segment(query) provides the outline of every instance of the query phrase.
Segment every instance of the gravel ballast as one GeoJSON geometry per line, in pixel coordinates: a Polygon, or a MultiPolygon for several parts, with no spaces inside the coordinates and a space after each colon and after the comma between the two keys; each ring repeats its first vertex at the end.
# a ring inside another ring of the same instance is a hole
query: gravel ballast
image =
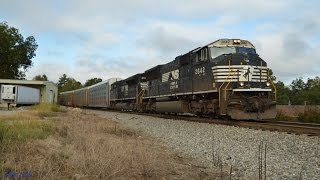
{"type": "MultiPolygon", "coordinates": [[[[165,142],[170,147],[183,156],[195,158],[208,166],[221,166],[217,159],[221,159],[223,166],[225,170],[229,169],[232,163],[232,177],[243,179],[259,179],[259,146],[266,144],[267,148],[266,157],[267,157],[266,166],[266,173],[267,179],[320,179],[320,137],[311,137],[304,135],[296,135],[279,132],[274,132],[257,130],[221,125],[192,122],[188,122],[180,120],[175,120],[115,112],[95,111],[90,111],[108,118],[123,124],[131,128],[139,130],[153,137],[159,138],[165,142]]],[[[263,160],[262,166],[264,170],[264,149],[262,150],[263,160]]]]}

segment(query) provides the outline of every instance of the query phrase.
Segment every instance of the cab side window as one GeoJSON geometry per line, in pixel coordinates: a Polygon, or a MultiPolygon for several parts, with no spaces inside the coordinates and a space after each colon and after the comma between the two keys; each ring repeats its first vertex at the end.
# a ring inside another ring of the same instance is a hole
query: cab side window
{"type": "Polygon", "coordinates": [[[193,63],[195,63],[195,64],[199,62],[201,59],[201,55],[199,50],[197,53],[196,51],[193,55],[193,63]]]}
{"type": "Polygon", "coordinates": [[[205,48],[201,50],[201,59],[200,57],[201,61],[204,61],[208,59],[208,52],[207,48],[205,48]]]}

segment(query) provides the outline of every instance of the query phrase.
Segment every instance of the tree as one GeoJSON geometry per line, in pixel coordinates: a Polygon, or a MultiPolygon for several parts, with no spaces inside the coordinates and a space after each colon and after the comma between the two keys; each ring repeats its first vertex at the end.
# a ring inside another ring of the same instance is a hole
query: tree
{"type": "Polygon", "coordinates": [[[87,80],[84,85],[84,87],[86,87],[96,84],[103,81],[102,80],[101,78],[92,78],[88,80],[87,80]]]}
{"type": "Polygon", "coordinates": [[[42,81],[48,81],[48,79],[46,75],[44,74],[42,75],[38,75],[33,78],[33,80],[42,81]]]}
{"type": "Polygon", "coordinates": [[[25,73],[28,68],[32,66],[32,62],[31,59],[36,56],[35,52],[38,46],[34,37],[30,36],[24,39],[24,37],[19,33],[18,29],[13,27],[9,27],[6,22],[0,23],[0,78],[9,79],[25,79],[25,73]]]}
{"type": "Polygon", "coordinates": [[[68,78],[64,86],[62,87],[61,88],[59,91],[62,92],[74,90],[78,89],[82,87],[82,84],[74,79],[75,78],[68,78]]]}
{"type": "Polygon", "coordinates": [[[276,81],[276,77],[273,73],[272,68],[271,70],[270,68],[268,73],[269,77],[268,78],[270,77],[270,81],[271,79],[274,83],[276,81]]]}
{"type": "Polygon", "coordinates": [[[290,89],[286,86],[285,85],[282,81],[278,81],[275,85],[277,90],[277,104],[288,104],[290,99],[289,97],[290,93],[290,89]]]}
{"type": "Polygon", "coordinates": [[[298,78],[292,81],[291,85],[290,85],[293,91],[300,91],[305,89],[305,84],[302,77],[298,78]]]}
{"type": "Polygon", "coordinates": [[[320,90],[320,77],[317,76],[313,79],[308,78],[308,80],[306,84],[305,85],[305,89],[310,90],[314,90],[312,89],[316,90],[320,90]]]}
{"type": "Polygon", "coordinates": [[[301,77],[294,80],[292,82],[290,86],[291,88],[290,92],[288,93],[292,104],[301,105],[305,104],[312,105],[320,104],[320,79],[318,76],[313,79],[308,78],[307,82],[305,83],[301,77]]]}
{"type": "Polygon", "coordinates": [[[59,89],[60,88],[64,86],[66,84],[67,80],[67,76],[68,75],[64,74],[59,78],[58,85],[59,89]]]}
{"type": "Polygon", "coordinates": [[[82,87],[82,84],[74,79],[74,78],[69,77],[68,78],[66,74],[64,74],[59,78],[58,87],[59,92],[71,91],[72,90],[78,89],[82,87]]]}

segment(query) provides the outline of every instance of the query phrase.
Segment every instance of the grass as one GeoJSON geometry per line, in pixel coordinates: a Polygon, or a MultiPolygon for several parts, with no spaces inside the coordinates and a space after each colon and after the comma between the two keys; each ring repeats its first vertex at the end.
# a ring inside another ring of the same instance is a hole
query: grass
{"type": "Polygon", "coordinates": [[[4,144],[13,143],[20,142],[18,143],[24,142],[30,139],[44,139],[54,132],[54,127],[52,122],[43,120],[44,117],[51,117],[55,116],[55,113],[60,111],[59,105],[53,104],[40,104],[30,107],[31,111],[21,111],[11,115],[1,116],[0,119],[0,143],[4,144]]]}
{"type": "Polygon", "coordinates": [[[31,111],[25,114],[27,119],[22,125],[18,124],[22,121],[7,118],[5,128],[9,127],[11,122],[16,121],[14,130],[9,130],[13,133],[6,132],[6,138],[16,139],[16,135],[11,135],[16,133],[24,127],[28,127],[28,130],[20,134],[27,139],[32,139],[32,141],[20,141],[24,143],[13,143],[14,145],[5,145],[0,147],[0,173],[8,170],[18,172],[32,172],[32,179],[209,179],[210,175],[207,169],[200,168],[192,161],[179,158],[159,141],[145,136],[139,132],[134,131],[114,122],[78,109],[69,109],[68,112],[58,112],[54,118],[49,117],[45,120],[37,119],[33,121],[32,117],[37,116],[37,111],[31,111]]]}
{"type": "Polygon", "coordinates": [[[320,112],[316,110],[308,110],[303,113],[298,114],[298,118],[297,116],[298,121],[308,123],[319,123],[320,125],[320,112]]]}
{"type": "Polygon", "coordinates": [[[275,120],[280,121],[296,121],[296,118],[294,117],[289,116],[285,114],[281,111],[278,111],[276,116],[275,120]]]}
{"type": "Polygon", "coordinates": [[[43,139],[47,137],[54,132],[54,130],[53,123],[49,121],[45,121],[41,119],[40,114],[38,114],[42,111],[24,111],[22,112],[18,112],[14,114],[10,115],[2,116],[0,118],[0,143],[4,143],[5,144],[7,143],[24,142],[30,139],[43,139]]]}
{"type": "Polygon", "coordinates": [[[280,111],[278,111],[276,118],[277,121],[297,121],[307,123],[316,123],[320,124],[320,112],[317,110],[306,110],[306,111],[302,113],[297,113],[299,114],[295,117],[289,116],[285,114],[280,111]]]}
{"type": "Polygon", "coordinates": [[[0,123],[0,143],[6,144],[8,143],[21,142],[25,142],[26,140],[33,139],[44,139],[48,137],[54,131],[53,128],[52,124],[47,122],[43,122],[40,120],[1,120],[0,123]]]}
{"type": "Polygon", "coordinates": [[[60,110],[60,106],[58,104],[54,104],[40,103],[42,104],[35,105],[30,108],[33,110],[35,110],[45,112],[59,112],[60,110]]]}

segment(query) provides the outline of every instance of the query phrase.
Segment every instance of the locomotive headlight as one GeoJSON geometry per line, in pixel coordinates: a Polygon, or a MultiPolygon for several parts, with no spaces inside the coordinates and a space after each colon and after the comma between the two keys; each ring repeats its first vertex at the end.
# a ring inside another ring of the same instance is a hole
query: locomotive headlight
{"type": "Polygon", "coordinates": [[[268,83],[267,81],[266,86],[269,87],[270,85],[269,81],[268,83]]]}
{"type": "Polygon", "coordinates": [[[242,41],[238,39],[234,39],[233,42],[235,44],[240,44],[241,42],[242,41]]]}
{"type": "Polygon", "coordinates": [[[239,83],[242,88],[244,85],[244,84],[245,83],[241,82],[239,83]]]}

